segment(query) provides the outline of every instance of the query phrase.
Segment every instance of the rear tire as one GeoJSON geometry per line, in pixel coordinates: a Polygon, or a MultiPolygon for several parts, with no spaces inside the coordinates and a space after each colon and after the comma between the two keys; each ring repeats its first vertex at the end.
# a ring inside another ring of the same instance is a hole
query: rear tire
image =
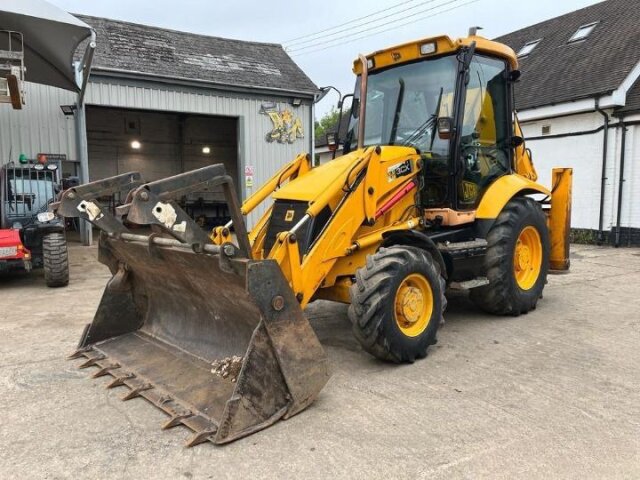
{"type": "Polygon", "coordinates": [[[45,283],[49,287],[53,288],[67,286],[69,282],[69,273],[68,254],[66,240],[64,233],[55,232],[47,234],[43,237],[43,256],[45,283]]]}
{"type": "Polygon", "coordinates": [[[365,351],[380,359],[397,363],[407,362],[412,363],[415,359],[425,357],[429,346],[436,343],[436,332],[443,319],[443,312],[446,308],[445,283],[438,264],[429,253],[419,248],[406,246],[394,246],[387,248],[381,248],[376,254],[367,256],[366,265],[356,271],[356,282],[350,288],[351,304],[348,311],[355,336],[365,351]],[[413,302],[411,307],[403,307],[411,298],[413,302]]]}
{"type": "Polygon", "coordinates": [[[486,312],[499,315],[519,315],[535,308],[545,286],[549,265],[550,245],[549,234],[544,213],[538,203],[528,198],[520,197],[511,200],[497,218],[487,237],[488,246],[485,261],[489,285],[472,289],[470,293],[471,300],[479,307],[486,312]],[[528,245],[525,252],[520,254],[523,243],[528,245]]]}

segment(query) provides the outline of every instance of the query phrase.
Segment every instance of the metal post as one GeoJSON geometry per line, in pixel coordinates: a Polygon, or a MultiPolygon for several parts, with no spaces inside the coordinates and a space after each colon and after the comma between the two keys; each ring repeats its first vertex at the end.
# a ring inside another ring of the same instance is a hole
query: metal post
{"type": "MultiPolygon", "coordinates": [[[[88,149],[86,125],[86,113],[84,103],[82,98],[78,95],[75,114],[75,130],[77,155],[80,162],[80,178],[81,184],[85,184],[89,182],[88,149]]],[[[84,220],[79,220],[81,243],[86,246],[92,245],[92,233],[91,224],[84,220]]],[[[75,61],[75,67],[77,79],[80,83],[83,75],[80,63],[75,61]]]]}
{"type": "Polygon", "coordinates": [[[310,134],[311,146],[310,144],[311,164],[312,166],[316,166],[315,149],[315,101],[312,100],[310,110],[310,134]]]}

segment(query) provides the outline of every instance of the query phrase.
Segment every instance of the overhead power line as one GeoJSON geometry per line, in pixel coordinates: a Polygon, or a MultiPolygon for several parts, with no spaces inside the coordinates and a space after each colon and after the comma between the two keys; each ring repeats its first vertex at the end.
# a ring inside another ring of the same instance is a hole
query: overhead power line
{"type": "Polygon", "coordinates": [[[390,18],[410,11],[435,2],[436,0],[423,0],[419,3],[390,13],[383,17],[364,21],[364,19],[377,15],[374,13],[361,18],[359,23],[334,31],[334,29],[339,27],[332,27],[331,32],[323,35],[316,36],[316,38],[307,37],[305,40],[293,42],[286,45],[287,48],[297,49],[302,45],[309,43],[315,43],[339,34],[345,32],[365,26],[369,26],[376,23],[384,22],[388,22],[390,18]]]}
{"type": "MultiPolygon", "coordinates": [[[[309,49],[313,49],[320,46],[329,44],[358,35],[384,27],[388,27],[390,25],[398,26],[397,23],[406,20],[406,16],[405,18],[398,18],[387,22],[381,25],[372,25],[360,30],[350,32],[350,33],[333,37],[327,40],[322,40],[313,44],[287,50],[290,53],[295,53],[309,49]]],[[[419,11],[414,13],[410,18],[415,18],[415,16],[432,11],[444,6],[455,3],[462,0],[449,0],[445,2],[419,11]]]]}
{"type": "Polygon", "coordinates": [[[382,33],[423,20],[475,3],[480,0],[473,0],[460,4],[454,5],[461,0],[450,0],[446,2],[421,11],[412,16],[411,20],[401,23],[397,23],[406,19],[399,19],[393,20],[384,24],[354,32],[352,34],[335,37],[330,40],[320,42],[316,44],[287,51],[291,56],[299,56],[303,54],[308,54],[324,50],[382,33]],[[429,15],[415,17],[415,15],[432,11],[448,5],[453,5],[449,8],[429,15]],[[369,31],[373,31],[364,35],[358,35],[369,31]],[[381,29],[379,27],[389,27],[381,29]],[[324,45],[328,46],[322,47],[324,45]]]}
{"type": "Polygon", "coordinates": [[[417,0],[406,0],[388,7],[369,14],[364,16],[358,17],[354,19],[348,21],[341,24],[308,34],[293,38],[281,43],[285,44],[285,45],[296,41],[297,40],[311,37],[327,32],[331,31],[337,28],[357,22],[363,19],[369,18],[376,15],[393,9],[406,4],[411,3],[417,0]]]}

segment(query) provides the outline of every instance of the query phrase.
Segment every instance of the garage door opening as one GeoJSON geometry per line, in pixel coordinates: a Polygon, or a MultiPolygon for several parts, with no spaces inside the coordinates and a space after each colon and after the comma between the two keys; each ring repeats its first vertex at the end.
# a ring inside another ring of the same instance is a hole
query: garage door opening
{"type": "MultiPolygon", "coordinates": [[[[211,116],[87,106],[87,132],[90,180],[93,181],[132,171],[139,171],[145,181],[150,182],[209,165],[220,163],[224,164],[228,175],[238,182],[238,119],[234,117],[211,116]]],[[[178,200],[179,205],[204,228],[209,229],[227,223],[230,218],[221,187],[215,187],[209,190],[189,194],[178,200]]],[[[126,192],[121,192],[111,197],[100,200],[112,210],[124,202],[126,192]]]]}

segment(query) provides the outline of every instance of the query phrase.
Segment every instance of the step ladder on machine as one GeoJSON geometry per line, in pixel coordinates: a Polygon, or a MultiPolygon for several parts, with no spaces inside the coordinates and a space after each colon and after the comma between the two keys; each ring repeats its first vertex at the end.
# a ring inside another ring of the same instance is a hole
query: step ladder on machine
{"type": "Polygon", "coordinates": [[[25,99],[24,80],[25,69],[24,64],[24,43],[22,33],[8,30],[0,30],[0,103],[11,103],[14,109],[21,109],[25,99]]]}

